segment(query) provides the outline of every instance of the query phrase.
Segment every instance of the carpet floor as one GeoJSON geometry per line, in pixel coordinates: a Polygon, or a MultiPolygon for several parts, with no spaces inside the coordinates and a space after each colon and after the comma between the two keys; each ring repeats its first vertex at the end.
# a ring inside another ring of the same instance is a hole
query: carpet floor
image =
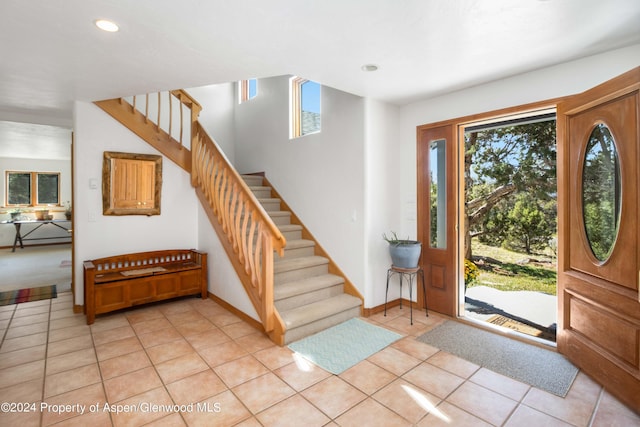
{"type": "Polygon", "coordinates": [[[0,292],[0,306],[22,303],[55,298],[57,297],[57,292],[56,285],[30,288],[0,292]]]}
{"type": "Polygon", "coordinates": [[[61,285],[69,289],[72,278],[71,260],[72,256],[70,243],[65,245],[27,246],[23,249],[16,249],[16,252],[11,252],[11,248],[0,249],[0,291],[9,291],[48,285],[53,283],[58,285],[58,292],[62,292],[61,285]]]}
{"type": "Polygon", "coordinates": [[[448,321],[417,338],[420,341],[494,371],[562,397],[566,395],[579,370],[561,354],[477,328],[453,321],[448,321]]]}
{"type": "Polygon", "coordinates": [[[309,361],[330,372],[337,375],[384,348],[402,337],[402,335],[355,318],[288,345],[289,348],[309,361]]]}

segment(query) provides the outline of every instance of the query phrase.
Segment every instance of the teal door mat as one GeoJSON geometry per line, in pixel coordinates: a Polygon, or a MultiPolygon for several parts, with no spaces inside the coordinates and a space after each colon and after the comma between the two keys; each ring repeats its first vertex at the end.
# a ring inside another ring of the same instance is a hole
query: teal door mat
{"type": "Polygon", "coordinates": [[[355,318],[288,345],[291,350],[299,354],[309,361],[333,374],[339,374],[386,347],[404,336],[355,318]]]}

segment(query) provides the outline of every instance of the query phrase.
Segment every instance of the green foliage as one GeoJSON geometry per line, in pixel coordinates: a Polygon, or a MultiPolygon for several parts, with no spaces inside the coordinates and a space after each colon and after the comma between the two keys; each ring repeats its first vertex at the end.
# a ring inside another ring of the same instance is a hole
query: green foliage
{"type": "Polygon", "coordinates": [[[388,237],[384,232],[382,236],[384,240],[393,245],[399,245],[406,242],[410,242],[409,237],[406,238],[408,239],[400,239],[395,231],[391,231],[391,237],[388,237]]]}
{"type": "Polygon", "coordinates": [[[610,220],[616,216],[613,204],[605,200],[599,202],[585,203],[584,208],[584,212],[586,228],[591,248],[597,259],[602,260],[606,260],[613,246],[617,233],[615,221],[610,220]]]}
{"type": "Polygon", "coordinates": [[[494,128],[465,134],[465,200],[473,209],[467,209],[468,221],[468,232],[472,236],[478,236],[483,243],[531,252],[545,247],[550,237],[556,233],[556,134],[555,121],[543,121],[535,123],[494,128]],[[503,187],[509,187],[511,191],[499,192],[503,187]]]}
{"type": "Polygon", "coordinates": [[[500,247],[506,241],[511,224],[510,222],[509,213],[513,206],[513,200],[510,198],[500,200],[487,214],[482,225],[483,233],[479,235],[479,240],[484,243],[494,246],[500,247]]]}
{"type": "Polygon", "coordinates": [[[600,260],[605,260],[608,256],[616,239],[618,222],[620,211],[620,201],[619,162],[612,136],[604,125],[600,125],[593,130],[587,150],[583,172],[583,209],[586,233],[595,256],[600,260]]]}
{"type": "MultiPolygon", "coordinates": [[[[529,190],[544,195],[555,191],[556,183],[556,141],[555,121],[542,121],[544,122],[494,128],[477,132],[475,136],[473,154],[471,159],[477,183],[488,183],[496,186],[514,183],[519,190],[529,190]]],[[[467,142],[472,140],[467,133],[467,142]]]]}
{"type": "Polygon", "coordinates": [[[436,183],[434,183],[432,178],[430,188],[430,243],[431,247],[437,247],[438,235],[438,224],[437,220],[438,212],[438,207],[437,192],[438,188],[436,183]]]}
{"type": "Polygon", "coordinates": [[[31,178],[29,173],[8,173],[8,203],[12,205],[27,205],[31,203],[31,178]]]}
{"type": "Polygon", "coordinates": [[[56,204],[59,202],[58,195],[58,190],[59,186],[58,179],[58,174],[49,174],[39,173],[37,178],[38,194],[38,201],[37,199],[38,204],[56,204]]]}
{"type": "Polygon", "coordinates": [[[508,212],[508,217],[510,226],[507,235],[508,242],[512,247],[522,249],[528,254],[531,254],[533,249],[541,249],[547,246],[549,240],[555,231],[555,227],[544,211],[535,199],[527,193],[519,193],[514,207],[508,212]]]}

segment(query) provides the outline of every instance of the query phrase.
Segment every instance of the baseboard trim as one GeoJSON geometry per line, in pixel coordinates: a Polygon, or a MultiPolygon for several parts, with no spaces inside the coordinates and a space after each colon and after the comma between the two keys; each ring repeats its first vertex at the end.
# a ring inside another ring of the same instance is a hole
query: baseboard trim
{"type": "Polygon", "coordinates": [[[244,321],[262,333],[266,333],[262,324],[253,318],[249,316],[245,313],[239,310],[227,302],[208,291],[208,297],[212,300],[217,303],[230,312],[235,315],[239,317],[244,321]]]}
{"type": "MultiPolygon", "coordinates": [[[[411,302],[403,297],[402,300],[399,298],[391,301],[388,301],[386,305],[388,309],[395,307],[400,305],[400,301],[402,301],[402,305],[408,307],[410,303],[413,309],[417,310],[422,309],[417,302],[411,302]]],[[[369,308],[363,308],[363,317],[369,317],[378,313],[384,312],[385,305],[383,304],[377,306],[369,308]]]]}

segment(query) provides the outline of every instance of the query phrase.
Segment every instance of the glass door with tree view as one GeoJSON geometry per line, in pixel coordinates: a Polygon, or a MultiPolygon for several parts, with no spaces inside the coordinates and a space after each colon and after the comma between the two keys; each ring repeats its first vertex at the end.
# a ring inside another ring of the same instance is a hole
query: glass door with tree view
{"type": "Polygon", "coordinates": [[[522,333],[554,341],[556,325],[556,270],[555,253],[557,233],[556,132],[555,110],[530,112],[517,118],[509,117],[486,123],[473,123],[464,127],[464,197],[465,207],[462,222],[464,226],[464,276],[465,310],[464,315],[468,318],[510,328],[522,333]]]}

